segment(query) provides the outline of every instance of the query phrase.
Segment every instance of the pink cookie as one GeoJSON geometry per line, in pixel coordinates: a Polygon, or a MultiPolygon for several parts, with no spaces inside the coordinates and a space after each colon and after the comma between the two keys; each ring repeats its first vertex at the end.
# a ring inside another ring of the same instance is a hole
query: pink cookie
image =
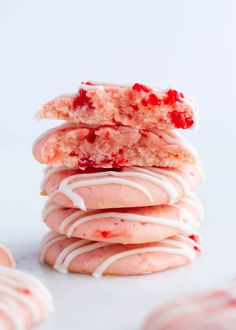
{"type": "Polygon", "coordinates": [[[126,245],[122,244],[103,242],[97,242],[74,238],[70,238],[50,232],[44,239],[41,247],[40,260],[52,266],[58,271],[64,273],[71,272],[91,274],[97,277],[104,275],[129,275],[146,274],[180,266],[194,260],[200,249],[196,236],[190,238],[185,236],[179,235],[157,242],[145,244],[131,244],[126,245]]]}
{"type": "Polygon", "coordinates": [[[128,166],[149,166],[176,167],[184,163],[194,164],[198,162],[197,153],[191,144],[181,137],[172,131],[162,131],[157,129],[141,130],[123,126],[91,126],[71,124],[64,124],[56,128],[48,131],[38,138],[34,145],[33,150],[34,157],[40,162],[48,165],[87,168],[88,167],[99,167],[106,168],[128,166]]]}
{"type": "Polygon", "coordinates": [[[5,245],[1,244],[0,245],[0,265],[2,266],[11,267],[15,267],[15,260],[13,254],[11,252],[5,245]]]}
{"type": "Polygon", "coordinates": [[[127,86],[88,82],[81,84],[77,94],[60,96],[44,105],[38,114],[38,118],[63,119],[72,122],[93,125],[122,125],[137,128],[153,128],[165,129],[183,128],[185,129],[194,127],[196,121],[194,101],[175,90],[171,89],[163,89],[155,87],[151,87],[137,83],[132,86],[127,86]]]}
{"type": "Polygon", "coordinates": [[[234,330],[236,327],[236,283],[235,281],[224,287],[204,293],[197,294],[186,296],[181,296],[168,303],[165,304],[157,309],[147,320],[143,328],[145,330],[175,330],[179,329],[184,330],[234,330]]]}
{"type": "Polygon", "coordinates": [[[47,318],[53,309],[52,297],[46,288],[33,276],[18,270],[2,266],[0,266],[0,328],[6,330],[12,330],[29,329],[30,327],[47,318]]]}
{"type": "Polygon", "coordinates": [[[174,169],[153,168],[125,167],[118,170],[110,170],[94,169],[82,171],[78,169],[71,170],[63,168],[48,168],[41,188],[44,194],[48,194],[55,203],[68,207],[72,207],[79,208],[83,210],[92,209],[122,208],[129,207],[139,207],[168,204],[172,204],[187,196],[196,188],[203,178],[203,173],[201,167],[197,165],[182,165],[181,167],[174,169]]]}
{"type": "Polygon", "coordinates": [[[145,207],[141,208],[115,209],[91,211],[87,212],[70,208],[64,208],[49,201],[46,205],[42,215],[45,222],[53,231],[66,236],[82,238],[88,240],[116,243],[133,244],[156,242],[180,233],[187,235],[194,235],[196,232],[195,228],[199,226],[202,215],[202,207],[200,202],[195,196],[186,197],[176,204],[170,205],[145,207]]]}

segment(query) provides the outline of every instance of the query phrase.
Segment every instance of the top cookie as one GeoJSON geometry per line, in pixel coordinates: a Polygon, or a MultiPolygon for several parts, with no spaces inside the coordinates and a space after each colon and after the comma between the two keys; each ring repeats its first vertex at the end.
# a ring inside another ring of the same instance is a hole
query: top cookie
{"type": "Polygon", "coordinates": [[[138,83],[128,86],[99,83],[89,82],[81,83],[78,93],[69,95],[62,95],[50,101],[43,106],[38,113],[37,118],[59,119],[66,120],[70,122],[94,125],[121,125],[138,128],[155,128],[167,130],[171,129],[180,128],[184,129],[193,128],[196,123],[195,106],[193,101],[188,97],[179,91],[172,89],[163,89],[140,84],[138,83]]]}

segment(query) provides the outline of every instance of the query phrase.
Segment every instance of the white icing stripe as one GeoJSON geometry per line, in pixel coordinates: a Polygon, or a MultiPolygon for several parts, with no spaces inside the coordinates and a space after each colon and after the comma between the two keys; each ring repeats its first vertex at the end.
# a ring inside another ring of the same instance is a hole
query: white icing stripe
{"type": "Polygon", "coordinates": [[[49,135],[55,132],[56,132],[61,129],[67,129],[74,128],[79,125],[77,125],[73,123],[63,123],[62,125],[55,127],[52,128],[48,130],[43,133],[37,138],[36,139],[33,144],[32,149],[34,154],[35,149],[38,149],[36,148],[38,143],[44,138],[49,135]]]}
{"type": "Polygon", "coordinates": [[[42,319],[45,319],[53,309],[52,297],[46,288],[42,284],[42,283],[32,276],[28,274],[21,271],[6,267],[0,265],[0,310],[10,319],[13,324],[17,326],[17,327],[13,329],[25,329],[25,316],[22,307],[24,307],[30,315],[33,324],[36,323],[42,319]],[[29,290],[29,294],[25,294],[20,290],[29,290]]]}
{"type": "MultiPolygon", "coordinates": [[[[52,301],[51,297],[45,289],[41,284],[42,283],[35,283],[35,281],[30,280],[26,277],[25,282],[27,279],[27,290],[28,288],[31,292],[31,296],[33,294],[39,301],[42,300],[42,293],[43,295],[43,300],[50,301],[50,304],[52,304],[52,301]]],[[[25,289],[25,283],[19,278],[15,278],[10,274],[11,275],[1,274],[0,272],[0,292],[1,290],[1,283],[4,283],[4,287],[8,286],[9,287],[15,288],[16,287],[23,290],[25,289]]],[[[38,307],[34,304],[31,306],[31,302],[30,300],[28,308],[33,316],[34,316],[34,321],[37,322],[40,318],[41,312],[43,311],[38,309],[38,307]],[[35,308],[32,311],[30,307],[35,308]]],[[[44,315],[45,319],[48,315],[48,311],[49,312],[48,306],[47,305],[44,309],[44,315]]],[[[25,296],[25,299],[31,299],[30,296],[25,296]]]]}
{"type": "Polygon", "coordinates": [[[14,257],[12,253],[5,245],[1,244],[0,245],[0,249],[2,249],[6,254],[7,255],[10,262],[11,267],[15,267],[16,265],[14,257]]]}
{"type": "Polygon", "coordinates": [[[85,214],[84,211],[81,211],[79,210],[75,212],[69,216],[64,219],[61,223],[58,228],[58,232],[62,234],[64,233],[65,227],[71,223],[79,217],[84,215],[82,214],[85,214]]]}
{"type": "Polygon", "coordinates": [[[92,275],[96,277],[100,277],[111,264],[120,259],[126,257],[137,254],[152,253],[159,252],[163,252],[171,254],[176,254],[181,255],[186,257],[191,261],[194,259],[195,255],[194,251],[191,250],[187,245],[180,242],[169,240],[167,239],[160,242],[162,243],[177,247],[176,249],[171,247],[147,247],[135,249],[130,250],[118,253],[106,259],[103,263],[99,265],[93,273],[92,275]]]}
{"type": "Polygon", "coordinates": [[[69,169],[63,166],[61,167],[55,167],[49,168],[45,174],[43,179],[41,183],[41,187],[40,187],[42,192],[44,192],[46,190],[45,187],[46,184],[49,179],[52,175],[62,171],[65,170],[69,169]]]}
{"type": "MultiPolygon", "coordinates": [[[[167,194],[169,198],[169,203],[171,204],[175,202],[177,198],[178,194],[178,193],[176,190],[176,189],[168,179],[164,176],[155,172],[150,169],[152,168],[147,169],[143,168],[135,167],[133,168],[138,172],[140,172],[135,176],[143,179],[147,179],[147,180],[160,186],[167,194]],[[150,176],[152,177],[150,180],[150,176]]],[[[131,173],[128,171],[124,173],[131,173]]],[[[166,171],[169,172],[171,171],[166,171]]]]}
{"type": "Polygon", "coordinates": [[[42,264],[45,260],[45,254],[50,247],[57,242],[58,242],[65,239],[65,237],[61,236],[56,236],[55,238],[51,239],[49,239],[49,241],[45,243],[44,244],[40,253],[40,261],[42,264]]]}
{"type": "Polygon", "coordinates": [[[199,225],[199,220],[196,219],[192,214],[192,213],[182,206],[178,204],[174,204],[173,207],[178,208],[182,214],[182,216],[183,220],[187,220],[187,221],[190,225],[194,227],[198,227],[199,225]]]}
{"type": "Polygon", "coordinates": [[[45,222],[45,220],[46,216],[52,212],[56,210],[61,209],[61,206],[59,205],[58,205],[55,204],[51,205],[45,208],[44,209],[42,213],[42,217],[45,222]]]}
{"type": "Polygon", "coordinates": [[[178,133],[177,132],[173,133],[176,135],[174,137],[167,133],[171,133],[169,131],[165,131],[161,130],[154,128],[156,129],[150,129],[153,133],[158,135],[162,137],[165,141],[171,144],[176,144],[181,146],[187,150],[196,157],[197,161],[198,159],[198,154],[196,150],[193,145],[188,142],[185,138],[178,133]]]}
{"type": "Polygon", "coordinates": [[[123,185],[129,186],[138,190],[142,192],[148,199],[150,203],[153,203],[153,198],[152,196],[147,189],[145,189],[142,185],[137,183],[130,180],[117,178],[111,178],[107,177],[109,178],[104,178],[75,182],[68,185],[64,185],[64,182],[62,181],[58,190],[58,192],[60,192],[64,193],[67,197],[71,199],[73,206],[78,207],[83,210],[86,211],[86,207],[83,198],[76,193],[72,192],[74,191],[72,190],[80,187],[84,187],[92,185],[101,185],[117,183],[123,185]]]}
{"type": "Polygon", "coordinates": [[[72,251],[90,243],[90,241],[84,240],[80,240],[78,241],[77,241],[64,248],[58,256],[55,263],[54,268],[56,270],[60,272],[66,272],[63,266],[63,263],[67,255],[71,253],[72,251]]]}
{"type": "Polygon", "coordinates": [[[104,247],[110,245],[112,245],[112,243],[97,242],[95,243],[89,244],[85,246],[80,247],[67,255],[64,261],[61,265],[60,270],[62,272],[67,272],[68,270],[68,268],[73,259],[77,257],[78,255],[95,250],[99,248],[104,247]]]}
{"type": "MultiPolygon", "coordinates": [[[[16,303],[12,301],[8,301],[8,303],[5,299],[4,302],[0,302],[0,312],[6,315],[10,320],[13,326],[13,329],[20,330],[25,330],[25,325],[23,319],[23,317],[21,317],[21,311],[19,305],[16,303]]],[[[6,330],[5,325],[4,323],[3,327],[0,327],[1,330],[6,330]]]]}
{"type": "Polygon", "coordinates": [[[189,195],[191,192],[188,182],[185,181],[184,178],[177,174],[174,170],[172,171],[166,170],[159,168],[154,168],[151,170],[155,172],[163,175],[169,176],[175,180],[181,187],[183,191],[184,195],[189,195]]]}
{"type": "Polygon", "coordinates": [[[100,85],[90,85],[81,83],[79,89],[79,90],[82,89],[87,91],[92,90],[104,90],[104,86],[100,85]]]}
{"type": "Polygon", "coordinates": [[[38,309],[36,304],[32,304],[31,298],[26,296],[21,293],[19,293],[13,288],[7,286],[7,285],[0,283],[0,295],[3,295],[9,297],[14,300],[18,301],[29,310],[30,313],[33,318],[34,323],[36,323],[40,318],[40,310],[38,309]]]}
{"type": "Polygon", "coordinates": [[[204,211],[203,206],[201,202],[198,198],[193,195],[195,194],[191,194],[191,197],[186,197],[181,200],[184,204],[190,205],[190,206],[195,208],[198,212],[199,213],[199,217],[200,221],[203,220],[204,216],[204,211]]]}
{"type": "MultiPolygon", "coordinates": [[[[192,245],[190,246],[195,247],[199,250],[201,250],[201,248],[200,244],[199,244],[195,241],[188,237],[181,235],[178,236],[182,238],[181,239],[189,245],[192,245]]],[[[200,242],[200,238],[201,239],[199,235],[198,234],[198,239],[200,242]]]]}
{"type": "MultiPolygon", "coordinates": [[[[52,196],[53,199],[54,194],[57,194],[57,192],[63,193],[64,195],[70,199],[74,207],[78,207],[82,210],[86,211],[87,210],[86,208],[84,199],[79,194],[72,191],[73,188],[72,189],[71,185],[64,186],[62,181],[59,188],[59,189],[54,192],[52,196]]],[[[73,184],[73,186],[74,188],[75,184],[73,184]]]]}

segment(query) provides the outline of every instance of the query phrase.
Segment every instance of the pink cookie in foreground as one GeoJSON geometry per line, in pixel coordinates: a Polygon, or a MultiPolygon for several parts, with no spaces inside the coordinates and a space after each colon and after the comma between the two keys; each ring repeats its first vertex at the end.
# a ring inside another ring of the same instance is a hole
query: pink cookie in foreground
{"type": "Polygon", "coordinates": [[[43,218],[48,227],[59,234],[71,237],[76,237],[94,241],[129,244],[134,244],[154,242],[160,241],[164,239],[178,234],[193,235],[196,233],[196,229],[200,224],[203,213],[202,207],[200,202],[195,196],[186,197],[179,202],[172,205],[154,206],[139,208],[99,210],[95,211],[82,211],[71,208],[67,208],[54,204],[49,200],[43,212],[43,218]]]}
{"type": "Polygon", "coordinates": [[[12,253],[9,249],[9,248],[2,244],[0,244],[0,265],[2,266],[11,267],[15,267],[15,261],[14,257],[12,253]]]}
{"type": "Polygon", "coordinates": [[[197,236],[190,238],[182,235],[178,235],[155,243],[141,244],[121,244],[102,242],[97,242],[75,238],[70,238],[50,232],[44,239],[42,243],[40,255],[40,260],[53,267],[58,271],[63,273],[70,272],[91,274],[96,277],[104,275],[130,275],[147,274],[164,270],[184,265],[194,260],[200,249],[197,236]]]}
{"type": "Polygon", "coordinates": [[[176,133],[172,131],[163,131],[156,129],[143,130],[122,126],[91,126],[71,124],[64,124],[56,128],[48,131],[38,138],[35,143],[33,149],[33,156],[41,163],[54,166],[61,166],[87,168],[87,167],[118,168],[124,166],[142,166],[177,167],[184,163],[194,164],[198,163],[198,157],[196,151],[192,145],[176,133]]]}
{"type": "Polygon", "coordinates": [[[192,128],[196,122],[195,105],[192,99],[173,89],[163,89],[156,87],[151,87],[137,83],[132,86],[127,86],[88,82],[82,83],[77,94],[60,96],[55,99],[48,102],[41,108],[38,114],[38,118],[63,119],[75,123],[80,123],[92,125],[122,125],[137,128],[157,128],[167,130],[177,128],[184,128],[182,129],[192,128]]]}
{"type": "Polygon", "coordinates": [[[44,194],[48,194],[55,203],[68,207],[79,208],[83,210],[92,209],[122,208],[131,207],[139,207],[168,204],[172,204],[189,195],[199,184],[202,180],[204,175],[200,166],[196,165],[183,165],[175,169],[168,168],[153,168],[125,167],[118,170],[113,169],[109,170],[98,169],[82,170],[77,169],[71,170],[64,168],[47,168],[41,189],[44,194]]]}
{"type": "Polygon", "coordinates": [[[180,296],[172,301],[167,303],[160,307],[149,317],[145,323],[143,330],[175,330],[179,329],[184,330],[234,330],[236,327],[236,283],[234,280],[233,282],[223,287],[204,293],[190,295],[180,296]]]}
{"type": "Polygon", "coordinates": [[[40,282],[33,276],[21,271],[3,266],[0,266],[0,328],[6,330],[14,330],[12,329],[21,330],[28,329],[32,326],[48,318],[49,314],[53,311],[53,304],[51,295],[41,282],[40,282]]]}

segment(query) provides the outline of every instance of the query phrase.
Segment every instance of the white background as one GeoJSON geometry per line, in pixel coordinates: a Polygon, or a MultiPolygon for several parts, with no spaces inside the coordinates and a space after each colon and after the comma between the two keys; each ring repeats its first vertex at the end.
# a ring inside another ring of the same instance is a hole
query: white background
{"type": "Polygon", "coordinates": [[[20,1],[0,0],[0,145],[1,149],[0,194],[0,240],[11,246],[17,258],[19,268],[28,270],[40,277],[53,293],[57,310],[49,322],[42,325],[38,329],[96,329],[100,330],[115,329],[139,329],[145,317],[156,305],[180,292],[190,291],[215,286],[236,276],[236,220],[235,211],[236,197],[235,188],[236,178],[235,133],[236,109],[235,105],[236,47],[236,8],[235,1],[224,0],[220,1],[149,0],[141,1],[129,0],[111,1],[107,0],[93,1],[60,0],[20,1]],[[124,82],[138,82],[176,87],[197,99],[200,118],[200,129],[196,132],[184,133],[198,148],[208,179],[200,189],[199,194],[205,206],[206,214],[202,230],[204,241],[204,250],[201,257],[192,265],[168,272],[141,277],[96,279],[78,275],[61,275],[38,265],[37,252],[41,237],[47,230],[41,222],[40,213],[44,200],[39,194],[39,187],[42,176],[42,166],[36,163],[31,155],[31,146],[35,138],[47,128],[56,124],[52,122],[37,122],[32,118],[40,105],[61,93],[76,91],[81,80],[124,82]]]}

